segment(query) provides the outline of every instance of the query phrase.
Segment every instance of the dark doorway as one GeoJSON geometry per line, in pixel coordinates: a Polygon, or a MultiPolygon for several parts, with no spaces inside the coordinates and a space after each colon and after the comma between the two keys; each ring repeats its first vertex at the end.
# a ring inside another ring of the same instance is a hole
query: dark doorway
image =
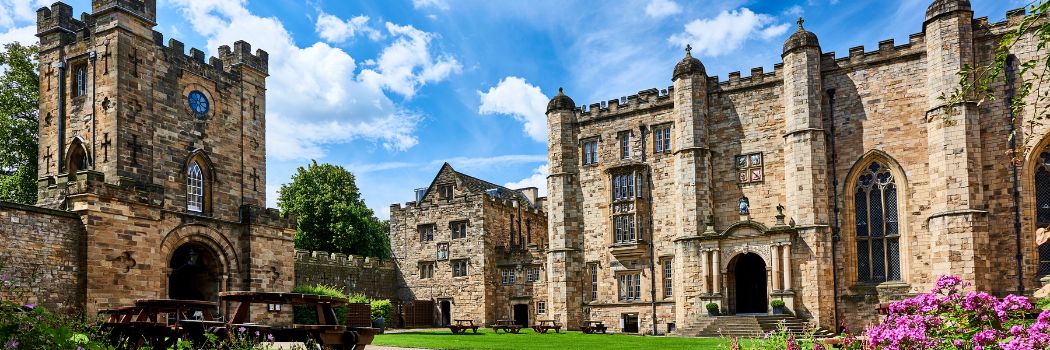
{"type": "Polygon", "coordinates": [[[639,325],[638,314],[634,313],[629,314],[621,314],[623,324],[622,331],[624,333],[639,333],[639,325]]]}
{"type": "Polygon", "coordinates": [[[516,324],[525,327],[529,327],[529,308],[528,304],[517,304],[513,306],[514,319],[516,324]]]}
{"type": "Polygon", "coordinates": [[[216,256],[207,248],[191,244],[186,244],[175,250],[170,261],[171,274],[169,278],[169,298],[175,299],[217,301],[220,284],[219,262],[216,256]]]}
{"type": "Polygon", "coordinates": [[[767,292],[766,269],[765,263],[759,255],[752,253],[749,253],[738,256],[735,260],[734,272],[736,301],[736,314],[757,313],[767,313],[767,292]]]}
{"type": "Polygon", "coordinates": [[[77,138],[71,144],[69,150],[68,159],[66,165],[67,173],[74,174],[79,171],[84,170],[88,168],[88,157],[84,145],[77,138]]]}
{"type": "Polygon", "coordinates": [[[440,302],[440,319],[442,323],[441,326],[447,326],[451,324],[451,302],[448,300],[444,300],[440,302]]]}

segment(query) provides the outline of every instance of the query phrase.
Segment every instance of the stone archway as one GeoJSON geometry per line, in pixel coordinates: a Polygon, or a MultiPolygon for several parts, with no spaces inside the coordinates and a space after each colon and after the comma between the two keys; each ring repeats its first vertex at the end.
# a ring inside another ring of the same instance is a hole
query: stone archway
{"type": "MultiPolygon", "coordinates": [[[[165,273],[166,277],[163,292],[170,296],[173,291],[182,292],[177,284],[191,282],[198,284],[203,283],[214,287],[215,298],[207,300],[217,301],[217,293],[233,289],[242,288],[234,284],[240,279],[240,264],[236,249],[229,241],[226,236],[207,226],[198,224],[188,224],[177,227],[168,233],[162,241],[160,248],[160,255],[166,257],[165,273]],[[186,266],[191,257],[190,251],[191,247],[197,257],[193,265],[186,266]],[[181,276],[174,276],[179,272],[181,276]]],[[[205,298],[209,297],[211,289],[204,289],[205,298]]],[[[221,309],[229,305],[221,305],[221,309]]]]}
{"type": "Polygon", "coordinates": [[[765,261],[758,254],[749,252],[737,255],[729,263],[727,274],[730,280],[727,284],[730,307],[730,311],[739,314],[768,313],[767,273],[765,261]]]}
{"type": "Polygon", "coordinates": [[[209,301],[218,301],[218,293],[222,291],[223,269],[218,254],[205,245],[189,242],[180,246],[174,251],[169,260],[168,297],[172,299],[200,300],[209,301]]]}

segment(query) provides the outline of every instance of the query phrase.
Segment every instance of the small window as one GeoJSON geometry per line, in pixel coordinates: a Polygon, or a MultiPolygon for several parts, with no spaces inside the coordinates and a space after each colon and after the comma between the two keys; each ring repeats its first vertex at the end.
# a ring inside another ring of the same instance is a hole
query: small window
{"type": "Polygon", "coordinates": [[[738,174],[738,181],[740,184],[755,183],[760,183],[764,181],[764,161],[762,153],[751,153],[753,154],[740,155],[736,156],[736,163],[738,174]]]}
{"type": "Polygon", "coordinates": [[[197,90],[193,90],[188,94],[187,98],[187,102],[189,107],[194,114],[198,117],[202,118],[207,115],[210,108],[210,104],[206,96],[202,92],[197,90]]]}
{"type": "Polygon", "coordinates": [[[654,153],[669,153],[671,150],[671,145],[670,141],[671,135],[671,126],[672,125],[668,124],[653,127],[654,153]]]}
{"type": "Polygon", "coordinates": [[[453,199],[453,185],[442,185],[438,186],[438,190],[439,200],[443,200],[450,201],[453,199]]]}
{"type": "Polygon", "coordinates": [[[79,65],[74,70],[74,81],[73,96],[77,97],[85,95],[87,92],[88,81],[87,72],[87,65],[79,65]]]}
{"type": "Polygon", "coordinates": [[[635,301],[640,300],[640,274],[636,273],[630,273],[626,274],[622,274],[618,276],[619,288],[619,299],[622,301],[635,301]]]}
{"type": "Polygon", "coordinates": [[[187,171],[187,210],[195,212],[203,212],[204,192],[204,177],[200,166],[197,161],[192,161],[187,171]]]}
{"type": "Polygon", "coordinates": [[[591,281],[591,296],[590,301],[597,301],[598,291],[598,267],[596,263],[593,263],[589,265],[591,281]]]}
{"type": "Polygon", "coordinates": [[[593,165],[598,163],[598,156],[597,152],[598,144],[598,139],[591,139],[583,142],[583,165],[593,165]]]}
{"type": "Polygon", "coordinates": [[[631,134],[629,131],[625,131],[618,134],[618,139],[620,146],[620,153],[621,159],[630,159],[631,155],[631,134]]]}
{"type": "Polygon", "coordinates": [[[441,261],[442,260],[447,260],[449,256],[449,244],[447,243],[440,243],[438,244],[437,245],[437,260],[441,261]]]}
{"type": "Polygon", "coordinates": [[[538,301],[536,307],[538,315],[539,314],[545,314],[546,312],[546,303],[542,301],[538,301]]]}
{"type": "Polygon", "coordinates": [[[435,268],[435,264],[432,262],[423,262],[419,264],[419,279],[429,279],[433,278],[435,268]]]}
{"type": "Polygon", "coordinates": [[[433,241],[434,237],[434,224],[426,224],[418,226],[418,229],[420,237],[420,241],[426,242],[433,241]]]}
{"type": "Polygon", "coordinates": [[[664,297],[668,298],[673,296],[673,260],[668,259],[663,261],[663,277],[664,297]]]}
{"type": "Polygon", "coordinates": [[[467,226],[467,221],[458,221],[450,224],[450,226],[452,233],[452,239],[459,239],[466,238],[467,226]]]}
{"type": "Polygon", "coordinates": [[[516,282],[515,279],[516,279],[515,270],[511,269],[504,269],[501,271],[502,283],[504,285],[512,285],[516,282]]]}
{"type": "Polygon", "coordinates": [[[464,259],[462,260],[454,260],[451,262],[453,277],[462,277],[467,275],[467,269],[468,261],[464,259]]]}
{"type": "Polygon", "coordinates": [[[537,282],[540,280],[540,268],[538,267],[529,267],[527,270],[527,276],[526,281],[530,283],[537,282]]]}

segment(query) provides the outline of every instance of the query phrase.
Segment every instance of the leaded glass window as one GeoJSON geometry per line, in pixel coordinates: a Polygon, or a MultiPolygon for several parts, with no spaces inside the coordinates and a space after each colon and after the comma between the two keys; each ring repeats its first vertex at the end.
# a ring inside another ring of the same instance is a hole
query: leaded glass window
{"type": "Polygon", "coordinates": [[[636,301],[640,299],[640,274],[634,273],[627,274],[622,274],[618,276],[619,288],[619,299],[622,301],[636,301]]]}
{"type": "Polygon", "coordinates": [[[87,67],[83,65],[77,67],[74,73],[74,83],[73,96],[82,96],[86,94],[87,90],[88,81],[87,76],[87,67]]]}
{"type": "Polygon", "coordinates": [[[654,127],[654,133],[653,131],[654,139],[654,153],[669,153],[671,150],[670,144],[671,128],[671,124],[654,127]]]}
{"type": "Polygon", "coordinates": [[[631,133],[626,131],[624,132],[620,132],[618,136],[619,141],[620,145],[620,151],[621,159],[629,159],[631,156],[631,133]]]}
{"type": "Polygon", "coordinates": [[[190,165],[187,172],[187,209],[190,211],[199,212],[203,212],[204,192],[204,178],[199,164],[194,160],[190,165]]]}
{"type": "Polygon", "coordinates": [[[627,214],[625,215],[617,215],[613,217],[614,225],[614,233],[615,243],[636,243],[638,239],[635,222],[635,216],[632,214],[627,214]]]}
{"type": "Polygon", "coordinates": [[[598,292],[598,272],[597,268],[598,268],[597,264],[593,263],[589,265],[591,281],[591,288],[590,299],[592,302],[597,300],[598,292]]]}
{"type": "MultiPolygon", "coordinates": [[[[1035,179],[1037,223],[1038,227],[1045,227],[1050,226],[1050,151],[1041,153],[1036,169],[1035,179]]],[[[1041,276],[1046,275],[1050,275],[1050,243],[1044,243],[1039,246],[1039,267],[1038,274],[1041,276]]]]}
{"type": "Polygon", "coordinates": [[[598,143],[597,139],[592,139],[583,142],[583,165],[592,165],[597,164],[598,160],[597,147],[598,149],[598,143]]]}
{"type": "Polygon", "coordinates": [[[856,233],[858,280],[864,282],[881,282],[901,279],[899,242],[899,218],[897,189],[893,177],[888,168],[875,161],[863,171],[857,182],[854,201],[856,233]]]}

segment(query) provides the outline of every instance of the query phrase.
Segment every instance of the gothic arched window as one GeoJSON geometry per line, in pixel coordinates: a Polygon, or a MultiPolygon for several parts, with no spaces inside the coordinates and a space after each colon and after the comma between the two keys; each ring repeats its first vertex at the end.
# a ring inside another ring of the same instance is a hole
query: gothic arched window
{"type": "Polygon", "coordinates": [[[204,185],[205,187],[204,177],[200,166],[196,160],[193,160],[190,164],[187,170],[187,184],[186,188],[187,194],[187,210],[198,212],[202,212],[204,208],[204,185]]]}
{"type": "MultiPolygon", "coordinates": [[[[1037,227],[1044,227],[1050,226],[1050,151],[1041,153],[1039,161],[1036,165],[1035,181],[1036,203],[1036,211],[1037,227]]],[[[1040,276],[1050,274],[1050,243],[1044,243],[1039,246],[1039,268],[1038,273],[1040,276]]]]}
{"type": "Polygon", "coordinates": [[[88,81],[87,80],[87,67],[82,65],[76,68],[74,72],[74,96],[81,96],[86,94],[88,81]]]}
{"type": "Polygon", "coordinates": [[[888,168],[875,161],[863,171],[857,181],[854,201],[856,232],[858,280],[862,282],[881,282],[901,279],[898,210],[898,189],[888,168]]]}

